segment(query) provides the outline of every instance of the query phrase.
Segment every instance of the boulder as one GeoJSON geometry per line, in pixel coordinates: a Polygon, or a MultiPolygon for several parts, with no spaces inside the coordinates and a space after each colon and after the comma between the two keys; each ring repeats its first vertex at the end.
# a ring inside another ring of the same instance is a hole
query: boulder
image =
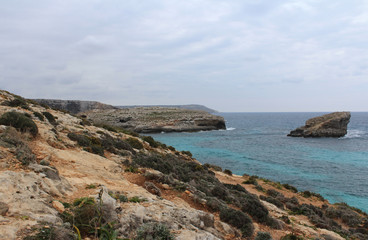
{"type": "Polygon", "coordinates": [[[347,126],[350,120],[351,115],[350,112],[336,112],[328,114],[312,118],[306,121],[305,126],[300,127],[290,132],[287,136],[296,137],[336,137],[336,138],[345,136],[347,133],[347,126]]]}

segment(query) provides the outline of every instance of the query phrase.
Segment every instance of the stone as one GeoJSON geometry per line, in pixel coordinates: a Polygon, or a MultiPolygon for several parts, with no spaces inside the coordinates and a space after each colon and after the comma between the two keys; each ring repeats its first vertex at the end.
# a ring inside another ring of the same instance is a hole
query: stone
{"type": "Polygon", "coordinates": [[[57,201],[53,201],[52,204],[52,205],[59,213],[63,213],[65,211],[65,207],[64,206],[61,202],[57,201]]]}
{"type": "Polygon", "coordinates": [[[147,190],[149,192],[155,195],[160,196],[161,196],[162,192],[161,194],[161,191],[154,183],[150,182],[146,182],[145,181],[144,186],[147,190]]]}
{"type": "Polygon", "coordinates": [[[0,202],[0,215],[5,216],[9,209],[9,208],[8,204],[4,203],[5,202],[0,202]]]}
{"type": "Polygon", "coordinates": [[[351,116],[350,112],[335,112],[333,113],[327,114],[317,117],[312,118],[306,121],[305,126],[300,127],[290,132],[287,136],[294,137],[334,137],[336,138],[345,136],[347,133],[347,127],[351,116]]]}

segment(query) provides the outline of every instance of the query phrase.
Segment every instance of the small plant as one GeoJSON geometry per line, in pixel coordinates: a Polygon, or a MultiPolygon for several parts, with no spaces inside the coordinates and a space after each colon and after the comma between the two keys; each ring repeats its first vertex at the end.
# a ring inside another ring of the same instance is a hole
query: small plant
{"type": "Polygon", "coordinates": [[[2,105],[13,107],[20,107],[24,109],[27,109],[28,111],[29,107],[27,101],[23,98],[19,96],[15,96],[13,100],[5,101],[4,101],[2,105]]]}
{"type": "Polygon", "coordinates": [[[256,176],[250,176],[248,180],[244,181],[243,184],[249,184],[258,185],[257,179],[259,178],[256,176]]]}
{"type": "Polygon", "coordinates": [[[172,146],[168,146],[168,149],[172,151],[176,151],[176,149],[172,146]]]}
{"type": "Polygon", "coordinates": [[[205,163],[204,166],[205,167],[213,169],[214,171],[218,171],[222,172],[222,168],[219,166],[213,164],[205,163]]]}
{"type": "Polygon", "coordinates": [[[125,171],[125,172],[138,173],[139,171],[139,169],[133,166],[130,166],[126,168],[125,171]]]}
{"type": "Polygon", "coordinates": [[[282,239],[279,240],[303,240],[303,238],[296,235],[292,233],[290,234],[288,234],[280,238],[282,239]]]}
{"type": "Polygon", "coordinates": [[[130,197],[129,202],[138,203],[142,202],[147,201],[147,199],[138,197],[139,196],[135,196],[131,198],[130,197]]]}
{"type": "Polygon", "coordinates": [[[181,150],[182,154],[188,155],[186,156],[192,157],[192,153],[189,151],[182,151],[181,150]]]}
{"type": "Polygon", "coordinates": [[[41,113],[37,112],[33,112],[33,115],[39,119],[40,121],[44,121],[44,117],[41,113]]]}
{"type": "Polygon", "coordinates": [[[297,188],[291,185],[287,184],[282,184],[283,187],[295,193],[299,192],[298,191],[297,188]]]}
{"type": "Polygon", "coordinates": [[[134,138],[131,138],[131,137],[125,140],[130,144],[132,148],[139,149],[143,149],[143,145],[138,139],[134,138]]]}
{"type": "Polygon", "coordinates": [[[241,231],[243,235],[244,236],[248,237],[253,235],[254,227],[251,219],[249,216],[242,212],[231,208],[225,208],[220,211],[220,217],[221,221],[223,221],[241,230],[241,231]]]}
{"type": "Polygon", "coordinates": [[[232,171],[228,169],[226,169],[225,168],[224,173],[230,176],[232,176],[232,171]]]}
{"type": "Polygon", "coordinates": [[[151,136],[142,136],[141,139],[147,142],[148,142],[151,147],[155,147],[156,148],[160,146],[161,144],[153,139],[151,136]]]}
{"type": "Polygon", "coordinates": [[[56,120],[54,116],[50,113],[46,111],[41,113],[48,119],[48,120],[50,124],[55,125],[56,125],[56,120]]]}
{"type": "Polygon", "coordinates": [[[143,225],[137,230],[137,235],[135,239],[133,240],[144,240],[148,239],[167,240],[173,240],[175,239],[174,235],[170,232],[166,225],[164,225],[160,223],[147,223],[143,225]]]}
{"type": "Polygon", "coordinates": [[[86,189],[95,189],[98,187],[94,184],[88,184],[86,187],[86,189]]]}
{"type": "Polygon", "coordinates": [[[0,125],[12,126],[13,127],[18,130],[22,132],[30,132],[34,138],[38,133],[38,128],[34,121],[25,115],[21,113],[17,112],[5,112],[0,118],[0,125]]]}
{"type": "Polygon", "coordinates": [[[44,226],[41,228],[37,229],[37,231],[36,235],[31,236],[27,236],[23,239],[26,240],[45,240],[54,239],[55,237],[54,231],[54,227],[53,226],[49,227],[44,226]]]}
{"type": "Polygon", "coordinates": [[[257,234],[257,235],[254,240],[272,240],[272,236],[269,234],[271,233],[259,231],[257,234]]]}

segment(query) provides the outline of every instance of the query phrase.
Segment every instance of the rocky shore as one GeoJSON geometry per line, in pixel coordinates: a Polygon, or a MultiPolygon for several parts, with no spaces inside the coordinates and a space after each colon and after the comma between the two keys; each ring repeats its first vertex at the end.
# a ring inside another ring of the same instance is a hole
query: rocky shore
{"type": "Polygon", "coordinates": [[[102,128],[89,124],[83,119],[58,111],[43,107],[34,101],[30,101],[4,91],[0,91],[0,239],[14,240],[59,239],[65,240],[84,239],[146,239],[153,236],[157,239],[256,240],[322,239],[327,240],[368,239],[368,218],[367,214],[346,204],[331,204],[318,194],[307,191],[301,192],[292,186],[245,174],[241,176],[232,175],[231,171],[207,164],[201,164],[186,151],[178,151],[174,148],[158,142],[148,136],[142,136],[111,127],[102,128]]]}
{"type": "Polygon", "coordinates": [[[320,116],[312,118],[306,121],[305,126],[300,127],[290,132],[287,136],[296,137],[334,137],[336,138],[345,136],[347,133],[347,127],[351,116],[350,112],[335,112],[333,113],[327,114],[320,116]]]}
{"type": "Polygon", "coordinates": [[[191,110],[178,108],[156,107],[134,107],[136,108],[115,109],[103,110],[97,109],[82,113],[79,115],[85,116],[89,120],[97,124],[108,124],[113,126],[120,127],[140,133],[180,132],[188,132],[213,130],[226,129],[225,121],[223,117],[210,114],[204,111],[191,110]]]}

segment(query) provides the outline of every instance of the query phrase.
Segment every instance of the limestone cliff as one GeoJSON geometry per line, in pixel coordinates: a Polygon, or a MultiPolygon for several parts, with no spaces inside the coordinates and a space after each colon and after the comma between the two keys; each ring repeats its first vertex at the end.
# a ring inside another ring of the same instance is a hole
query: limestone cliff
{"type": "Polygon", "coordinates": [[[134,108],[117,109],[99,110],[98,109],[82,113],[84,115],[90,120],[96,123],[106,123],[115,126],[124,128],[141,133],[177,132],[183,132],[204,131],[211,130],[226,129],[224,118],[210,114],[204,111],[200,111],[185,109],[157,107],[138,107],[134,108]]]}
{"type": "Polygon", "coordinates": [[[325,114],[325,115],[312,118],[306,121],[305,126],[300,127],[290,132],[287,136],[296,137],[341,137],[346,135],[347,131],[347,127],[351,116],[350,112],[333,112],[335,113],[325,114]]]}

